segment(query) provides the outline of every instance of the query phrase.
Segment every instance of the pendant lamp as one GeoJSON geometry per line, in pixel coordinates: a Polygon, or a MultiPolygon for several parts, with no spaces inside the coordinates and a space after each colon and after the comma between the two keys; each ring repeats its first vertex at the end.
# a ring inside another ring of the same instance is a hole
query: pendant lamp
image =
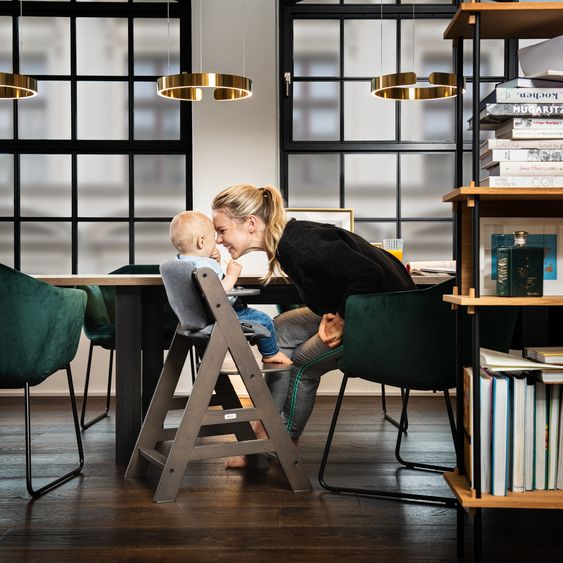
{"type": "MultiPolygon", "coordinates": [[[[189,101],[201,101],[205,89],[214,89],[213,96],[216,101],[234,101],[244,99],[252,96],[252,81],[245,76],[246,25],[244,23],[242,52],[243,56],[242,66],[243,75],[236,75],[217,73],[203,72],[202,37],[202,0],[199,0],[199,24],[200,72],[183,72],[178,74],[161,76],[157,81],[157,92],[159,96],[171,99],[189,101]]],[[[244,0],[243,22],[245,22],[246,8],[246,0],[244,0]]],[[[168,66],[169,68],[170,43],[168,45],[168,66]]]]}
{"type": "MultiPolygon", "coordinates": [[[[38,95],[37,86],[37,81],[32,77],[20,74],[0,72],[0,99],[9,100],[30,98],[38,95]]],[[[22,1],[20,0],[20,14],[18,22],[19,48],[19,66],[21,67],[22,40],[21,29],[22,16],[23,10],[22,5],[22,1]]]]}
{"type": "MultiPolygon", "coordinates": [[[[429,75],[428,84],[419,83],[415,71],[408,71],[377,76],[370,81],[370,94],[375,97],[398,101],[410,101],[440,99],[450,98],[457,94],[457,78],[455,73],[434,72],[429,75]]],[[[412,21],[412,67],[414,70],[415,30],[415,8],[413,0],[412,9],[413,16],[412,21]]],[[[381,72],[383,69],[383,8],[382,1],[380,1],[381,19],[381,72]]]]}

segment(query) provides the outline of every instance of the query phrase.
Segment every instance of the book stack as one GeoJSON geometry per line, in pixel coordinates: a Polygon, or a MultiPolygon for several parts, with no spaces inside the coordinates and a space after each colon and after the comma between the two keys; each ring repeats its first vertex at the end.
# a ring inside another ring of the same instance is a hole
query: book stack
{"type": "MultiPolygon", "coordinates": [[[[508,491],[519,493],[532,490],[563,489],[563,432],[558,431],[563,423],[561,404],[562,384],[547,384],[541,381],[541,369],[521,369],[512,366],[527,365],[525,359],[481,349],[481,371],[479,375],[481,455],[480,459],[482,492],[498,496],[506,496],[508,491]]],[[[474,426],[473,415],[473,377],[471,368],[464,368],[464,390],[465,466],[473,488],[474,480],[471,444],[474,426]]]]}
{"type": "Polygon", "coordinates": [[[498,85],[492,93],[481,101],[480,117],[481,129],[495,131],[495,138],[484,142],[481,146],[480,159],[482,175],[480,182],[482,186],[514,188],[521,187],[554,188],[563,187],[563,82],[525,78],[517,78],[498,85]]]}

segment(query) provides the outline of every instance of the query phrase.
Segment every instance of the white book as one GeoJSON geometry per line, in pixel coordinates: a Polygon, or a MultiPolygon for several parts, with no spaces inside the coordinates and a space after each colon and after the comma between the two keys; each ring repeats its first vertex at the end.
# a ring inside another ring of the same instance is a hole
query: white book
{"type": "Polygon", "coordinates": [[[498,86],[496,89],[496,101],[500,103],[550,103],[563,101],[563,88],[505,88],[498,86]]]}
{"type": "MultiPolygon", "coordinates": [[[[499,371],[536,370],[541,370],[545,368],[545,364],[515,355],[501,352],[485,348],[480,348],[480,362],[482,367],[486,367],[492,370],[499,371]]],[[[549,368],[563,370],[563,365],[557,366],[554,365],[549,368]]]]}
{"type": "Polygon", "coordinates": [[[563,426],[563,410],[560,403],[560,410],[559,427],[560,431],[558,449],[558,467],[556,485],[556,489],[563,489],[563,426]]]}
{"type": "Polygon", "coordinates": [[[507,129],[495,130],[495,136],[500,139],[512,139],[516,140],[521,139],[563,139],[563,128],[553,129],[542,129],[538,128],[534,129],[524,129],[511,128],[507,129]]]}
{"type": "Polygon", "coordinates": [[[509,377],[510,385],[510,472],[509,488],[514,492],[524,492],[525,488],[524,475],[525,451],[525,417],[526,395],[526,376],[525,372],[515,372],[509,377]]]}
{"type": "Polygon", "coordinates": [[[505,150],[499,149],[495,149],[481,156],[480,161],[481,167],[486,169],[501,162],[563,162],[563,150],[547,149],[511,149],[505,150]]]}
{"type": "Polygon", "coordinates": [[[513,117],[503,121],[496,125],[495,130],[508,129],[559,129],[563,128],[563,118],[553,117],[513,117]]]}
{"type": "Polygon", "coordinates": [[[563,139],[546,139],[532,140],[526,139],[520,140],[516,140],[500,138],[485,140],[481,145],[480,152],[481,156],[486,155],[489,151],[497,149],[503,149],[507,150],[514,149],[531,149],[554,150],[559,150],[563,149],[563,139]]]}
{"type": "Polygon", "coordinates": [[[480,414],[481,418],[480,423],[481,451],[481,489],[483,493],[490,493],[491,489],[491,457],[492,453],[491,448],[492,406],[493,384],[493,378],[487,373],[481,372],[480,383],[480,414]]]}
{"type": "Polygon", "coordinates": [[[491,447],[492,451],[491,474],[491,494],[495,496],[506,496],[507,488],[507,480],[508,434],[509,410],[509,391],[508,378],[500,374],[493,374],[493,394],[492,417],[492,440],[491,447]]]}
{"type": "Polygon", "coordinates": [[[558,455],[559,437],[560,405],[560,389],[559,385],[550,385],[549,410],[548,442],[547,477],[547,489],[555,489],[557,481],[558,455]]]}
{"type": "Polygon", "coordinates": [[[488,169],[489,176],[563,176],[563,162],[510,162],[504,161],[496,164],[488,169]]]}
{"type": "Polygon", "coordinates": [[[546,473],[547,469],[546,462],[546,434],[548,421],[547,418],[547,396],[546,385],[538,381],[536,385],[535,410],[535,417],[534,462],[534,490],[545,490],[546,486],[546,473]]]}
{"type": "Polygon", "coordinates": [[[485,187],[514,188],[563,188],[563,176],[489,176],[480,180],[480,186],[485,187]]]}
{"type": "Polygon", "coordinates": [[[529,377],[526,382],[525,410],[524,459],[524,483],[526,491],[533,490],[534,472],[534,435],[535,413],[535,382],[529,377]]]}

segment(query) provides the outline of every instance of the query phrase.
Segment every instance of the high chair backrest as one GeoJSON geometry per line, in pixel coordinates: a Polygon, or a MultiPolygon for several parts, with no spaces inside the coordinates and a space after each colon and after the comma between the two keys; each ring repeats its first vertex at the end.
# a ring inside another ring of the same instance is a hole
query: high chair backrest
{"type": "Polygon", "coordinates": [[[194,267],[187,262],[180,260],[171,260],[160,264],[160,270],[168,299],[171,306],[178,318],[183,331],[194,332],[200,331],[214,322],[208,312],[203,302],[201,294],[193,280],[194,267]]]}

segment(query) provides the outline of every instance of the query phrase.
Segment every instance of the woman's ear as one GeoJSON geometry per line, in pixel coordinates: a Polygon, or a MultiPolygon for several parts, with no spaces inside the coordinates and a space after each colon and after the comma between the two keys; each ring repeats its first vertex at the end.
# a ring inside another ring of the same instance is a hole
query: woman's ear
{"type": "Polygon", "coordinates": [[[256,216],[252,215],[251,215],[247,217],[248,224],[250,233],[254,233],[256,229],[257,224],[257,220],[256,216]]]}

